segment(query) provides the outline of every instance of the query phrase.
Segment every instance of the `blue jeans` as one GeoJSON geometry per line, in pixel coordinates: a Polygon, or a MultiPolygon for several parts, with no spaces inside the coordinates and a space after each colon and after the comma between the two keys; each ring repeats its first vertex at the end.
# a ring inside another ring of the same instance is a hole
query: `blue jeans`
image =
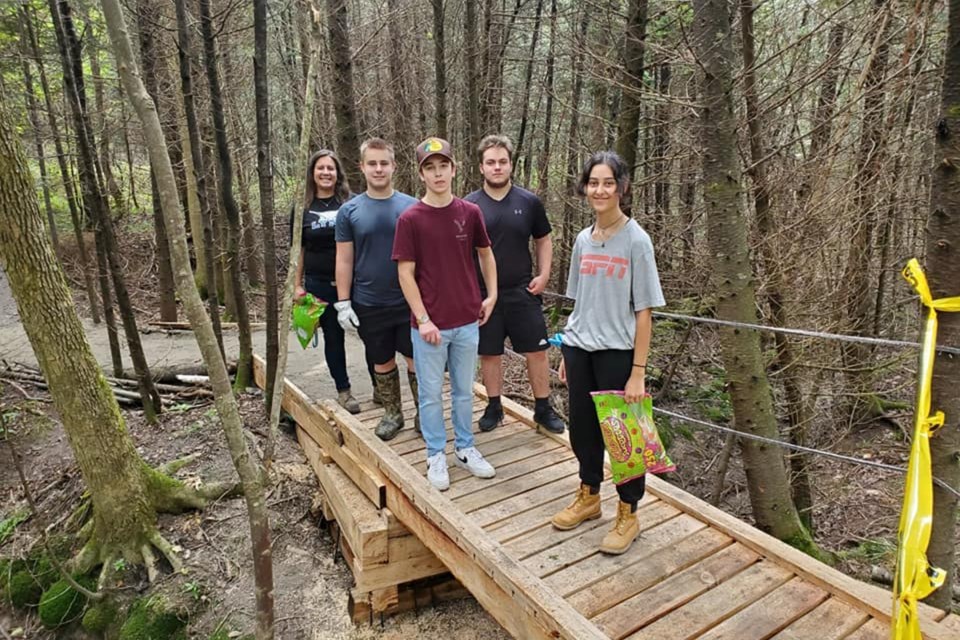
{"type": "Polygon", "coordinates": [[[446,434],[443,416],[442,390],[445,367],[449,368],[451,384],[452,418],[456,448],[460,449],[473,446],[474,441],[472,429],[473,393],[479,338],[479,325],[475,322],[459,327],[440,331],[441,345],[428,344],[421,337],[417,329],[411,329],[414,359],[419,383],[419,402],[421,429],[429,456],[445,450],[446,434]]]}

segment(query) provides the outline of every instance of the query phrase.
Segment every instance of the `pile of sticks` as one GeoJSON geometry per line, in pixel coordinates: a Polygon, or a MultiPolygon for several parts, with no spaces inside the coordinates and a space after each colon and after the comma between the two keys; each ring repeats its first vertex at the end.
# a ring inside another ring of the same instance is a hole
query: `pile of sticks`
{"type": "MultiPolygon", "coordinates": [[[[196,365],[176,368],[166,368],[152,373],[156,389],[160,394],[163,405],[166,406],[212,399],[213,393],[204,370],[196,365]]],[[[19,389],[22,393],[26,394],[23,385],[45,390],[49,388],[41,371],[37,368],[26,364],[2,360],[0,364],[0,379],[19,389]]],[[[124,371],[122,377],[104,376],[119,405],[130,408],[142,406],[140,395],[137,389],[137,382],[132,371],[124,371]]]]}

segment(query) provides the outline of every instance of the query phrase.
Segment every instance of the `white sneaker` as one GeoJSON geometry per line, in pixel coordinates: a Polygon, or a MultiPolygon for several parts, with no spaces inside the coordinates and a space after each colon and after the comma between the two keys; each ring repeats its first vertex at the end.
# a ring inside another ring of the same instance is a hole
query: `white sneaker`
{"type": "Polygon", "coordinates": [[[468,447],[463,449],[456,449],[455,454],[456,464],[465,469],[475,476],[481,478],[491,478],[495,476],[495,468],[487,462],[477,448],[473,447],[468,447]]]}
{"type": "Polygon", "coordinates": [[[427,461],[427,477],[433,487],[440,491],[446,491],[449,487],[449,479],[448,470],[445,452],[441,451],[429,457],[427,461]]]}

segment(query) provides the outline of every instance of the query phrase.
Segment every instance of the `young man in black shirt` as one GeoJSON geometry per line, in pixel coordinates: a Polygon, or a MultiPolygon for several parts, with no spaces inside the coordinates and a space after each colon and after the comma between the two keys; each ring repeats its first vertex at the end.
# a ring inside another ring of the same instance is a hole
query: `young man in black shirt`
{"type": "Polygon", "coordinates": [[[491,135],[484,138],[478,147],[481,173],[484,179],[483,188],[468,195],[465,200],[477,204],[483,213],[497,265],[499,298],[489,321],[480,328],[479,351],[483,381],[490,400],[477,426],[483,431],[491,431],[503,421],[503,411],[500,399],[502,385],[502,358],[505,338],[510,338],[513,349],[525,356],[529,378],[535,400],[534,418],[537,424],[554,433],[563,433],[565,425],[549,404],[549,371],[546,351],[548,345],[540,295],[548,285],[552,258],[551,228],[542,201],[534,194],[511,183],[513,143],[506,136],[491,135]],[[538,272],[534,278],[529,243],[532,236],[535,244],[538,272]]]}

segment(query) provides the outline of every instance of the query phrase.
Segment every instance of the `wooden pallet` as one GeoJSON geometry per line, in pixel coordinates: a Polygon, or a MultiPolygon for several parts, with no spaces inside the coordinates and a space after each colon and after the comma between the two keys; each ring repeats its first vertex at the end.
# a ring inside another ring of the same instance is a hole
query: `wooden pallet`
{"type": "MultiPolygon", "coordinates": [[[[597,549],[614,516],[616,495],[609,482],[602,489],[604,517],[563,533],[549,524],[550,517],[568,502],[578,486],[577,465],[566,438],[537,431],[528,410],[504,399],[507,420],[495,431],[476,434],[476,444],[498,471],[494,479],[480,480],[451,465],[451,489],[439,493],[426,482],[424,443],[408,429],[386,445],[373,434],[378,410],[369,409],[354,417],[330,400],[304,407],[301,426],[314,424],[337,450],[322,448],[350,479],[362,468],[367,489],[357,486],[371,502],[381,500],[379,513],[391,514],[444,564],[504,628],[517,638],[623,639],[732,638],[751,640],[802,638],[864,640],[889,638],[891,593],[852,579],[657,478],[648,477],[648,491],[639,508],[642,536],[623,556],[604,556],[597,549]]],[[[956,639],[955,622],[938,609],[921,607],[923,635],[931,640],[956,639]]],[[[476,386],[477,399],[484,399],[483,387],[476,386]]]]}

